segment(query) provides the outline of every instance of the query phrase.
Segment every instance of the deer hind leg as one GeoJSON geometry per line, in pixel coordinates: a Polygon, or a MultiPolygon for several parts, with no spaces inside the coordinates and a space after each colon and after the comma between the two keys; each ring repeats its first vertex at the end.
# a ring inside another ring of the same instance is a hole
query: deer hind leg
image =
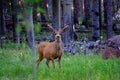
{"type": "Polygon", "coordinates": [[[47,59],[46,64],[49,69],[49,60],[48,61],[47,59]]]}
{"type": "Polygon", "coordinates": [[[39,56],[39,59],[37,61],[37,69],[39,65],[39,63],[43,60],[43,56],[39,56]]]}

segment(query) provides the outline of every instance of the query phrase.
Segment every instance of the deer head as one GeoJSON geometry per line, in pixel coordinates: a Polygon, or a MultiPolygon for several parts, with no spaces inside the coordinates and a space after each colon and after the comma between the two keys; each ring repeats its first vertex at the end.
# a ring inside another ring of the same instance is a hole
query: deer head
{"type": "Polygon", "coordinates": [[[58,31],[54,29],[51,25],[48,25],[48,26],[50,30],[55,36],[55,40],[58,42],[62,41],[61,40],[61,34],[65,32],[67,30],[68,26],[67,24],[64,28],[58,30],[58,31]]]}

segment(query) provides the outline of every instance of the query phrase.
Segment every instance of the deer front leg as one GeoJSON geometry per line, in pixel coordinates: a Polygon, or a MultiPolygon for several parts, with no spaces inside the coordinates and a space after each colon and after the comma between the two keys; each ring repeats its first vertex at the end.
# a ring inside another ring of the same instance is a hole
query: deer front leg
{"type": "Polygon", "coordinates": [[[54,60],[55,59],[51,58],[53,66],[54,70],[55,68],[54,60]]]}
{"type": "Polygon", "coordinates": [[[49,69],[49,60],[48,61],[47,59],[46,64],[49,69]]]}
{"type": "Polygon", "coordinates": [[[61,64],[60,63],[61,57],[58,58],[58,64],[60,70],[61,68],[61,64]]]}

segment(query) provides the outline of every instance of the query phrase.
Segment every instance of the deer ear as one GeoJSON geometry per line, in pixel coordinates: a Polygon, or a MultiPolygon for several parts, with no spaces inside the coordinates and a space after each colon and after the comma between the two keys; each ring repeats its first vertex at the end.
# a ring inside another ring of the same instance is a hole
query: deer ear
{"type": "Polygon", "coordinates": [[[68,24],[67,26],[66,24],[64,28],[60,30],[60,33],[64,33],[68,28],[68,24]]]}
{"type": "Polygon", "coordinates": [[[56,30],[50,25],[52,24],[48,24],[48,26],[51,32],[54,34],[56,33],[56,30]]]}

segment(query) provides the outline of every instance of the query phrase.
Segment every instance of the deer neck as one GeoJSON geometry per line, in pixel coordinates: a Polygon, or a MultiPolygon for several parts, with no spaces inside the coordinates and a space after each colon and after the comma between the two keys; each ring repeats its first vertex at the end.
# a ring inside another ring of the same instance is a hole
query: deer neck
{"type": "Polygon", "coordinates": [[[55,41],[55,43],[56,53],[59,54],[60,49],[61,51],[61,45],[62,47],[61,43],[63,42],[59,41],[55,41]]]}

